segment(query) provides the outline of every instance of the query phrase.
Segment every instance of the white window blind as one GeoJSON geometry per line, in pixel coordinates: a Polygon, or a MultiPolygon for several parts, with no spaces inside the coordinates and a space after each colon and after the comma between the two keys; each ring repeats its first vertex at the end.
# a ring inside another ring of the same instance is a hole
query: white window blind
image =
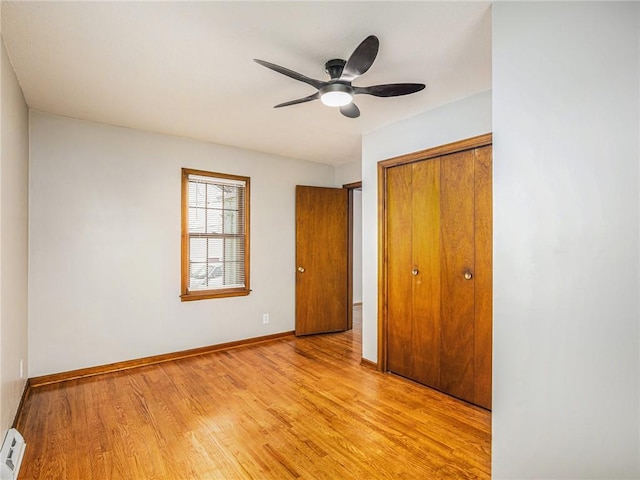
{"type": "Polygon", "coordinates": [[[187,180],[188,258],[188,291],[193,292],[211,290],[246,288],[246,274],[245,269],[246,253],[245,248],[246,242],[247,180],[194,174],[189,174],[187,180]]]}

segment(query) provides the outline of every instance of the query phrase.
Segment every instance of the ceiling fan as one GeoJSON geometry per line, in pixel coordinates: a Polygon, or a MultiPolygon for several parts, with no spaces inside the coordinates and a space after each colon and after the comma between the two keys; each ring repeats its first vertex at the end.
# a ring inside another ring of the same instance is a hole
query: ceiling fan
{"type": "Polygon", "coordinates": [[[353,96],[360,94],[366,94],[381,97],[391,97],[412,94],[424,89],[426,85],[418,83],[399,83],[378,85],[366,87],[353,86],[352,81],[369,70],[377,55],[379,47],[379,41],[376,36],[370,35],[361,42],[351,55],[347,61],[340,59],[333,59],[326,62],[325,70],[332,79],[325,81],[313,79],[284,67],[258,59],[254,59],[258,64],[294,79],[308,84],[316,88],[317,92],[309,96],[275,105],[274,108],[278,108],[308,102],[319,98],[326,106],[338,107],[343,115],[350,118],[358,118],[361,110],[353,103],[353,96]]]}

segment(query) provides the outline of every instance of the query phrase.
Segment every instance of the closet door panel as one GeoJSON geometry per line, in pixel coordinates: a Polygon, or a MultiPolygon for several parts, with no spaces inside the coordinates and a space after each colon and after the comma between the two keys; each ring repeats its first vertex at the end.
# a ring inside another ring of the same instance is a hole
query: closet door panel
{"type": "Polygon", "coordinates": [[[474,325],[475,319],[474,304],[475,300],[474,287],[474,160],[474,151],[467,151],[441,157],[441,231],[442,267],[441,286],[442,290],[441,327],[441,389],[454,396],[473,402],[474,394],[474,344],[475,340],[474,325]]]}
{"type": "Polygon", "coordinates": [[[476,150],[475,165],[475,382],[474,403],[489,409],[491,408],[492,378],[492,211],[492,147],[488,146],[476,150]]]}
{"type": "Polygon", "coordinates": [[[412,210],[413,224],[412,238],[413,276],[412,304],[413,334],[411,347],[413,352],[413,378],[419,382],[440,389],[440,328],[441,302],[440,279],[441,274],[440,249],[440,159],[414,163],[412,180],[413,188],[412,210]]]}
{"type": "Polygon", "coordinates": [[[388,169],[387,174],[387,249],[388,263],[387,276],[387,364],[388,370],[403,376],[412,377],[412,304],[411,300],[412,282],[411,272],[413,268],[411,244],[412,218],[411,208],[412,196],[412,165],[404,165],[388,169]]]}

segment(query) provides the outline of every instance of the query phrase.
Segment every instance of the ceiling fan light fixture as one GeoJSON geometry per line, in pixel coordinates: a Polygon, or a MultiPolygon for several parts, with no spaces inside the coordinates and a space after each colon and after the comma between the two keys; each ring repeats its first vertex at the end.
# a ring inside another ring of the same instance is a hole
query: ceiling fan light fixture
{"type": "Polygon", "coordinates": [[[320,99],[324,105],[332,107],[339,107],[347,105],[353,101],[353,89],[347,85],[335,83],[324,86],[320,90],[320,99]]]}
{"type": "Polygon", "coordinates": [[[341,114],[348,118],[359,118],[360,110],[353,101],[353,97],[357,94],[364,94],[379,97],[394,97],[417,93],[425,88],[425,84],[411,83],[397,83],[377,85],[366,87],[352,86],[352,81],[367,72],[372,65],[377,55],[379,47],[379,39],[374,35],[370,35],[358,45],[347,61],[333,58],[325,63],[325,70],[331,78],[328,82],[311,78],[287,68],[263,60],[253,59],[259,64],[276,72],[314,87],[317,91],[312,95],[281,103],[273,107],[276,108],[300,104],[320,99],[325,106],[338,107],[341,114]]]}

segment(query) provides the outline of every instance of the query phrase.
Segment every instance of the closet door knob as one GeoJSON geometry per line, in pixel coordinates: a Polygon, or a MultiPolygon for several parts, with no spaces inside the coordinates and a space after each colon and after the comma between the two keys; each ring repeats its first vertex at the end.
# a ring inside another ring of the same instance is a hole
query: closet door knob
{"type": "Polygon", "coordinates": [[[300,266],[297,268],[298,272],[303,273],[305,272],[305,268],[301,266],[300,266]]]}
{"type": "Polygon", "coordinates": [[[467,280],[473,279],[472,278],[473,276],[471,272],[470,271],[466,271],[464,274],[464,278],[467,280]]]}
{"type": "Polygon", "coordinates": [[[413,269],[411,273],[412,273],[413,276],[417,276],[419,272],[418,269],[413,269]]]}

